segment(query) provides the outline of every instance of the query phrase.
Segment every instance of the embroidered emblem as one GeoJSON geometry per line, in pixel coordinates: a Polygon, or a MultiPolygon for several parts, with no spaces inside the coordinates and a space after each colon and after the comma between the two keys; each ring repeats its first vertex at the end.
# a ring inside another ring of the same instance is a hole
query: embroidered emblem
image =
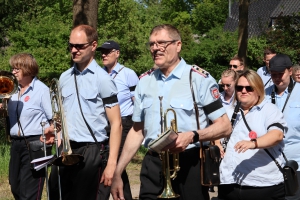
{"type": "Polygon", "coordinates": [[[30,99],[29,95],[28,97],[27,95],[24,100],[26,102],[30,99]]]}
{"type": "Polygon", "coordinates": [[[209,72],[208,72],[205,70],[196,65],[192,65],[192,70],[196,72],[206,78],[207,77],[209,76],[209,72]]]}
{"type": "Polygon", "coordinates": [[[149,75],[157,69],[155,68],[151,68],[151,69],[145,72],[139,76],[139,79],[143,78],[145,76],[149,75]]]}
{"type": "Polygon", "coordinates": [[[217,99],[221,96],[220,95],[219,91],[217,87],[212,87],[211,90],[212,97],[215,99],[217,99]]]}

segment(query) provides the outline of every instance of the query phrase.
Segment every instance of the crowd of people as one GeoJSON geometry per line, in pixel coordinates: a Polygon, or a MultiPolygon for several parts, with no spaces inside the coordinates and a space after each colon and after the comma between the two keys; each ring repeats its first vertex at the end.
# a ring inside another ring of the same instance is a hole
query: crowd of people
{"type": "MultiPolygon", "coordinates": [[[[297,97],[300,90],[300,66],[292,63],[287,55],[277,53],[272,49],[265,49],[263,53],[264,66],[255,71],[246,68],[242,59],[236,55],[229,62],[228,68],[222,72],[221,79],[217,82],[210,74],[198,67],[194,67],[186,62],[180,55],[182,47],[182,40],[178,29],[171,25],[163,24],[154,27],[151,31],[147,45],[152,57],[155,67],[138,77],[135,72],[118,61],[121,51],[119,44],[111,39],[98,46],[98,34],[95,28],[88,25],[78,25],[71,30],[68,46],[73,64],[68,70],[62,73],[59,79],[59,89],[61,93],[63,114],[66,119],[64,134],[69,136],[71,152],[84,158],[72,165],[51,166],[49,181],[49,199],[77,200],[88,199],[108,200],[111,193],[114,200],[131,200],[132,196],[126,168],[142,144],[148,149],[143,159],[140,174],[140,185],[139,200],[159,199],[166,188],[166,179],[162,154],[149,148],[149,144],[153,141],[171,125],[171,120],[176,119],[176,129],[180,134],[160,150],[173,154],[178,154],[180,169],[175,179],[171,181],[172,192],[181,200],[209,200],[209,187],[201,185],[200,142],[214,141],[219,146],[222,159],[220,167],[220,179],[221,183],[218,187],[218,198],[224,200],[247,200],[262,199],[293,200],[300,199],[300,190],[293,196],[285,196],[283,175],[266,150],[276,159],[280,166],[284,166],[283,151],[288,159],[295,160],[300,165],[300,145],[296,145],[300,139],[300,102],[297,97]],[[99,66],[95,59],[96,51],[100,52],[103,67],[99,66]],[[172,115],[168,110],[175,111],[172,115]]],[[[11,71],[18,81],[17,92],[8,97],[9,130],[11,141],[9,171],[9,181],[14,198],[20,200],[41,199],[42,189],[47,175],[44,170],[32,169],[29,144],[32,141],[41,141],[51,145],[56,141],[56,128],[53,122],[52,101],[49,88],[37,78],[39,66],[32,54],[20,53],[11,57],[10,61],[11,71]],[[41,127],[41,122],[45,122],[45,127],[41,127]]],[[[296,171],[299,179],[300,171],[296,171]]],[[[59,151],[63,149],[61,144],[59,151]]]]}

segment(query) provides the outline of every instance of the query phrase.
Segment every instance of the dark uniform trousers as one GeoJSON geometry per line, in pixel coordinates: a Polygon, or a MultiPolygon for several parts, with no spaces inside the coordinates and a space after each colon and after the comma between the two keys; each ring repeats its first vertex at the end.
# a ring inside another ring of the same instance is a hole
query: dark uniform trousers
{"type": "Polygon", "coordinates": [[[219,200],[271,200],[284,200],[285,192],[284,185],[283,183],[281,184],[272,186],[262,187],[242,186],[241,186],[237,184],[231,184],[219,185],[218,188],[218,196],[219,200]]]}
{"type": "MultiPolygon", "coordinates": [[[[208,187],[201,185],[200,173],[200,169],[199,148],[192,148],[180,153],[179,156],[179,160],[180,170],[177,175],[175,179],[171,180],[173,191],[181,196],[176,199],[185,200],[209,200],[208,187]]],[[[153,152],[148,151],[144,158],[142,165],[140,177],[141,183],[139,200],[151,200],[160,199],[156,197],[161,194],[163,190],[165,178],[163,177],[162,166],[162,162],[158,154],[153,152]]],[[[170,168],[173,168],[172,160],[170,155],[170,168]]]]}
{"type": "MultiPolygon", "coordinates": [[[[78,154],[83,156],[84,160],[75,165],[67,166],[60,166],[59,169],[62,197],[63,200],[90,200],[97,199],[99,195],[101,199],[104,199],[104,196],[108,194],[109,196],[109,187],[104,187],[104,185],[99,183],[104,169],[103,154],[100,153],[98,146],[94,143],[75,142],[71,142],[73,154],[78,154]],[[100,191],[97,189],[101,188],[100,191]]],[[[50,199],[59,199],[58,169],[56,166],[52,166],[49,181],[50,199]]],[[[101,149],[107,144],[100,143],[101,149]]]]}
{"type": "MultiPolygon", "coordinates": [[[[132,127],[133,125],[132,116],[124,116],[126,117],[122,117],[122,135],[121,142],[120,146],[119,155],[120,156],[123,149],[124,144],[128,133],[132,127]]],[[[126,170],[124,170],[121,176],[123,183],[123,188],[124,196],[125,200],[132,200],[132,195],[129,180],[126,170]]],[[[109,198],[109,194],[106,194],[104,199],[99,197],[98,200],[108,200],[109,198]]],[[[110,125],[109,124],[106,128],[106,129],[109,134],[110,129],[110,125]]]]}
{"type": "MultiPolygon", "coordinates": [[[[23,137],[17,138],[11,138],[12,141],[10,151],[9,175],[9,183],[11,186],[11,190],[13,195],[16,200],[37,200],[41,199],[44,184],[45,176],[45,170],[43,169],[36,171],[31,169],[30,160],[28,149],[25,141],[23,137]]],[[[26,137],[27,141],[39,140],[40,136],[30,136],[26,137]]]]}

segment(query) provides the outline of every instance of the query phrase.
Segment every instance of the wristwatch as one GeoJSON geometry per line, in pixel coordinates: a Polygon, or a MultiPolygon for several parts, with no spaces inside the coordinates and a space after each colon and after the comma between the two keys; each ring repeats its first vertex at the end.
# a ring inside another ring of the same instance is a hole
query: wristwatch
{"type": "Polygon", "coordinates": [[[257,139],[251,139],[252,143],[253,141],[255,145],[255,148],[253,149],[257,149],[258,145],[257,143],[257,139]]]}
{"type": "Polygon", "coordinates": [[[194,134],[192,143],[200,142],[199,141],[199,133],[198,135],[197,131],[192,131],[194,134]]]}

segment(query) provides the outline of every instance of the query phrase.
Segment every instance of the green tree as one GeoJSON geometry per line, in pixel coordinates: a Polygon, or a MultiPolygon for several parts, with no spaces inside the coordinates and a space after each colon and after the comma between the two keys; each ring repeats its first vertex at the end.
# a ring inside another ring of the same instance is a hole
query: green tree
{"type": "Polygon", "coordinates": [[[300,56],[300,22],[299,24],[300,11],[299,13],[292,16],[281,16],[276,19],[276,25],[268,29],[265,34],[264,37],[266,37],[267,43],[268,46],[276,50],[277,52],[282,53],[289,55],[294,63],[299,62],[300,56]]]}
{"type": "Polygon", "coordinates": [[[224,0],[204,0],[201,2],[196,3],[195,7],[192,11],[192,26],[195,33],[200,34],[204,34],[208,32],[210,30],[217,26],[224,24],[227,17],[228,9],[228,2],[224,0]]]}

